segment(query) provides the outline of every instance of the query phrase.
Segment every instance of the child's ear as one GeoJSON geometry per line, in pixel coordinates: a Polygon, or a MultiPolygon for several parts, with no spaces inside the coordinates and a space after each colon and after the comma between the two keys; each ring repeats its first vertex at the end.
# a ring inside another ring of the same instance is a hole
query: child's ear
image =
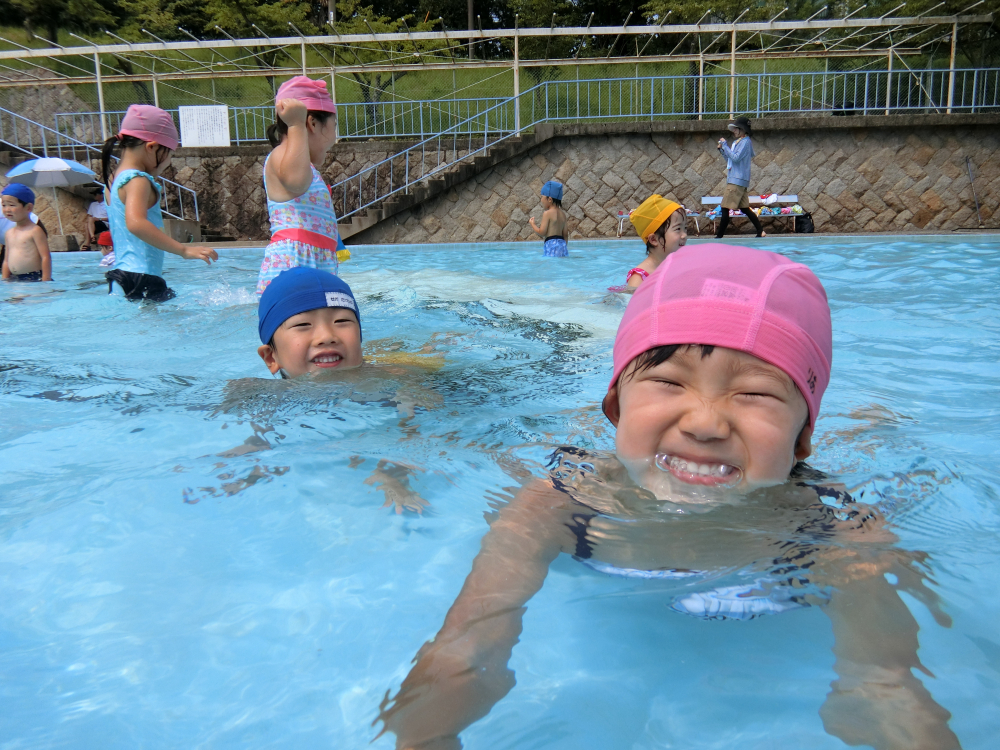
{"type": "Polygon", "coordinates": [[[275,357],[275,352],[272,346],[264,344],[258,348],[258,354],[264,362],[271,374],[275,374],[280,370],[281,366],[275,357]]]}
{"type": "Polygon", "coordinates": [[[807,423],[800,433],[796,442],[794,456],[797,461],[802,461],[809,457],[812,453],[811,442],[811,437],[813,433],[813,427],[807,423]]]}
{"type": "Polygon", "coordinates": [[[620,409],[617,384],[609,390],[602,403],[602,410],[605,415],[617,429],[620,418],[620,409]]]}

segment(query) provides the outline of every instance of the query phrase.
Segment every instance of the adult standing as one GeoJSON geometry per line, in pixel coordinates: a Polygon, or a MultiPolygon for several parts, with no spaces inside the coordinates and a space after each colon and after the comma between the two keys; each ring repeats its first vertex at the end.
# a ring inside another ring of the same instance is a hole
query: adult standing
{"type": "Polygon", "coordinates": [[[102,188],[95,188],[93,192],[93,199],[88,209],[86,227],[86,239],[80,250],[88,250],[100,234],[108,230],[108,214],[107,205],[104,200],[104,192],[102,188]]]}
{"type": "Polygon", "coordinates": [[[752,158],[755,154],[751,140],[752,127],[748,118],[741,116],[727,126],[734,136],[731,146],[722,137],[718,142],[718,149],[727,159],[727,183],[721,204],[722,212],[716,238],[722,238],[729,223],[731,210],[741,210],[754,226],[758,237],[766,236],[757,215],[750,208],[748,194],[752,158]]]}

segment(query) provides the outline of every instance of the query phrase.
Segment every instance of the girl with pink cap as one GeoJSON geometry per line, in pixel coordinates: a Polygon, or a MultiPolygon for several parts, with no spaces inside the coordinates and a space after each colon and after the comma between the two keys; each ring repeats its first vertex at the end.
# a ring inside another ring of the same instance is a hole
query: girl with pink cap
{"type": "Polygon", "coordinates": [[[106,274],[110,293],[117,293],[134,300],[164,301],[175,296],[162,277],[164,252],[170,252],[186,259],[202,260],[209,264],[219,256],[210,248],[181,244],[163,232],[164,225],[160,205],[160,188],[156,179],[170,164],[172,152],[178,147],[178,135],[171,116],[162,109],[148,105],[131,105],[122,121],[119,132],[104,143],[102,154],[102,176],[106,189],[105,197],[108,204],[108,220],[115,249],[114,268],[106,274]],[[112,168],[116,149],[121,157],[117,168],[112,168]]]}
{"type": "Polygon", "coordinates": [[[613,354],[614,370],[602,408],[616,429],[614,454],[565,446],[551,455],[545,478],[532,480],[529,467],[505,464],[523,487],[497,511],[462,589],[435,638],[424,645],[397,695],[381,709],[385,730],[396,733],[398,748],[459,747],[458,732],[485,714],[515,685],[508,663],[521,631],[525,605],[544,583],[550,564],[563,552],[600,574],[631,578],[639,588],[652,578],[673,611],[706,619],[741,620],[816,605],[828,612],[833,628],[836,678],[820,713],[827,731],[852,745],[870,745],[880,750],[936,750],[960,747],[947,724],[950,714],[936,703],[911,668],[923,668],[917,656],[917,623],[898,593],[902,588],[928,605],[940,623],[948,622],[924,581],[923,554],[893,548],[894,537],[876,510],[862,505],[805,465],[832,361],[831,315],[823,285],[807,267],[773,253],[710,243],[673,252],[634,293],[618,331],[613,354]]]}
{"type": "Polygon", "coordinates": [[[264,183],[272,235],[259,274],[257,293],[262,294],[272,280],[282,271],[296,267],[313,267],[336,274],[338,270],[337,250],[344,249],[337,226],[337,219],[329,191],[318,170],[336,139],[337,128],[336,107],[327,90],[325,81],[298,76],[280,85],[276,98],[276,121],[267,131],[273,150],[264,165],[264,183]]]}

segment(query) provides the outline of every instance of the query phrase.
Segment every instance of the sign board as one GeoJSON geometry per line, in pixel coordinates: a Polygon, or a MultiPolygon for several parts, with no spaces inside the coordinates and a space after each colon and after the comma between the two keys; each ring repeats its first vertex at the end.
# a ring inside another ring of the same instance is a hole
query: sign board
{"type": "Polygon", "coordinates": [[[231,146],[229,125],[228,106],[224,105],[213,106],[179,106],[181,141],[182,147],[227,147],[231,146]]]}

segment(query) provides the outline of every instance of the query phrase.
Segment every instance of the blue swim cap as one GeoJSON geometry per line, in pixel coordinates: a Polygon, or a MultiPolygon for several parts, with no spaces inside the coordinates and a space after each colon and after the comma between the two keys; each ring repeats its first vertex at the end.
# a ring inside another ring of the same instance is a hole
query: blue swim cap
{"type": "Polygon", "coordinates": [[[35,195],[27,186],[17,183],[11,183],[3,189],[2,196],[11,196],[16,198],[24,204],[35,203],[35,195]]]}
{"type": "Polygon", "coordinates": [[[267,287],[261,297],[258,310],[259,322],[258,327],[260,340],[267,345],[281,324],[294,315],[316,309],[330,307],[346,308],[355,312],[360,325],[360,312],[353,294],[348,284],[338,277],[325,271],[308,267],[296,267],[281,272],[267,287]]]}
{"type": "Polygon", "coordinates": [[[554,180],[550,180],[545,183],[542,188],[540,194],[551,198],[555,200],[562,200],[563,194],[563,184],[554,180]]]}

